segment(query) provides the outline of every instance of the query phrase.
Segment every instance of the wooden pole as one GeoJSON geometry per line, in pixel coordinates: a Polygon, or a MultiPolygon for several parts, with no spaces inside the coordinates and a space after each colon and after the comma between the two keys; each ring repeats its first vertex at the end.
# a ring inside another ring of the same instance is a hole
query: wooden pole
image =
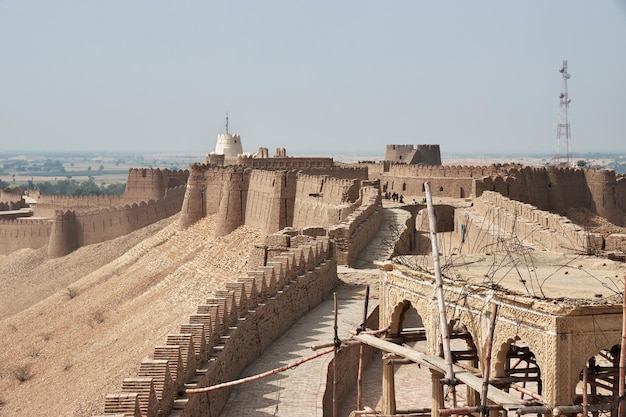
{"type": "MultiPolygon", "coordinates": [[[[359,351],[359,364],[357,382],[357,411],[362,410],[362,380],[364,363],[364,356],[365,346],[362,344],[360,344],[359,351]]],[[[366,287],[365,302],[362,323],[360,327],[361,332],[365,331],[367,318],[369,297],[370,286],[368,284],[366,287]]]]}
{"type": "Polygon", "coordinates": [[[339,340],[338,335],[338,307],[337,294],[338,293],[334,292],[334,328],[335,346],[333,358],[333,417],[338,417],[338,409],[337,386],[337,355],[339,347],[337,344],[339,340]]]}
{"type": "Polygon", "coordinates": [[[622,342],[619,354],[619,396],[618,417],[624,417],[624,379],[626,376],[626,275],[624,275],[624,291],[622,305],[622,342]]]}
{"type": "Polygon", "coordinates": [[[447,369],[446,372],[446,379],[445,383],[450,386],[453,400],[453,408],[457,408],[454,371],[451,352],[449,329],[446,315],[445,302],[443,287],[443,282],[440,265],[437,238],[437,226],[434,207],[432,201],[432,197],[429,182],[425,182],[424,185],[426,196],[427,206],[429,217],[429,224],[433,258],[433,265],[434,269],[439,311],[442,340],[445,361],[447,369]]]}
{"type": "Polygon", "coordinates": [[[381,412],[384,414],[394,415],[396,411],[395,390],[394,365],[390,359],[394,355],[388,353],[383,356],[383,378],[382,397],[381,412]]]}
{"type": "Polygon", "coordinates": [[[492,306],[488,337],[485,344],[485,351],[483,359],[483,381],[481,399],[481,414],[486,417],[489,413],[489,409],[487,406],[487,400],[489,381],[490,375],[491,359],[493,340],[496,322],[496,318],[498,306],[495,302],[492,306]]]}

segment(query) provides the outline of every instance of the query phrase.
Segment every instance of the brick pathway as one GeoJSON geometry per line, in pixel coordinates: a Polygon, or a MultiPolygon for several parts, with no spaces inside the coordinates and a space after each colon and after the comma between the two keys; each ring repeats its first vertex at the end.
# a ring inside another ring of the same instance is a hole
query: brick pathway
{"type": "MultiPolygon", "coordinates": [[[[228,403],[221,414],[222,417],[255,416],[321,416],[321,401],[326,378],[326,367],[330,357],[324,356],[303,364],[294,369],[253,382],[235,387],[231,392],[228,403]]],[[[290,363],[315,353],[310,347],[317,344],[329,343],[333,341],[334,305],[332,295],[295,324],[279,339],[270,346],[259,359],[244,370],[241,377],[258,374],[290,363]]],[[[341,285],[337,290],[339,310],[338,330],[340,339],[347,337],[349,330],[354,329],[362,319],[362,313],[364,293],[363,288],[351,285],[341,285]]]]}
{"type": "MultiPolygon", "coordinates": [[[[311,416],[322,416],[321,404],[326,378],[326,369],[330,357],[324,356],[308,362],[286,372],[236,387],[232,390],[227,404],[220,417],[311,416]]],[[[339,278],[348,283],[338,287],[339,321],[338,326],[340,338],[344,338],[362,321],[362,310],[366,284],[372,284],[372,290],[377,287],[378,273],[371,261],[387,259],[393,247],[390,243],[402,228],[409,214],[405,211],[397,208],[386,208],[379,233],[364,250],[359,261],[359,269],[339,267],[339,278]]],[[[313,354],[310,345],[328,343],[333,341],[333,300],[331,296],[290,328],[284,335],[269,347],[260,358],[243,371],[241,377],[258,374],[287,364],[313,354]]],[[[399,366],[396,372],[396,397],[398,409],[430,407],[430,372],[414,364],[399,366]],[[400,389],[402,387],[427,387],[426,392],[422,394],[400,389]]],[[[377,358],[364,374],[363,388],[364,404],[380,410],[382,371],[381,360],[377,358]]],[[[344,399],[339,408],[339,416],[346,417],[356,408],[356,386],[344,399]]],[[[370,310],[377,306],[377,292],[371,292],[370,310]]]]}

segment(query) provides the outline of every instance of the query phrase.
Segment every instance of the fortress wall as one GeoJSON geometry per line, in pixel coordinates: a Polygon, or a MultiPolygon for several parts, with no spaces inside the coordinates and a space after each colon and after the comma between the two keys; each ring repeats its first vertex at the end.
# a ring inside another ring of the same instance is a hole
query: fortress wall
{"type": "MultiPolygon", "coordinates": [[[[365,344],[352,343],[341,348],[341,354],[336,356],[337,363],[336,367],[338,376],[337,381],[337,394],[340,400],[357,384],[360,359],[360,353],[361,345],[363,348],[363,369],[367,369],[370,363],[377,358],[377,349],[365,344]]],[[[333,400],[334,364],[335,358],[329,355],[326,360],[326,380],[323,398],[322,402],[323,416],[333,416],[333,400]]],[[[379,308],[377,307],[367,316],[366,325],[367,329],[377,330],[379,327],[379,308]]]]}
{"type": "Polygon", "coordinates": [[[77,210],[57,211],[52,226],[50,241],[48,252],[49,256],[54,257],[64,256],[81,246],[97,243],[116,238],[134,231],[175,214],[180,211],[184,195],[184,187],[178,187],[168,190],[164,198],[147,202],[135,203],[121,207],[114,207],[85,211],[77,210]]]}
{"type": "MultiPolygon", "coordinates": [[[[276,339],[282,335],[297,319],[316,306],[327,296],[337,283],[336,263],[333,258],[328,238],[318,238],[296,248],[290,248],[246,276],[225,285],[226,289],[216,291],[216,295],[198,308],[198,313],[189,318],[190,324],[181,326],[180,333],[170,334],[167,338],[167,345],[155,347],[154,359],[142,361],[138,376],[145,378],[147,385],[154,384],[155,395],[139,398],[137,406],[144,410],[155,410],[161,415],[169,415],[179,389],[211,386],[234,379],[276,339]],[[165,359],[163,352],[170,351],[165,359]],[[177,372],[169,372],[176,366],[177,372]]],[[[190,417],[209,415],[219,415],[228,398],[229,389],[220,389],[209,393],[188,395],[186,401],[180,402],[181,414],[190,417]]],[[[113,414],[121,411],[123,406],[115,404],[105,408],[105,413],[113,414]]],[[[107,398],[119,397],[123,394],[108,394],[107,398]]]]}
{"type": "Polygon", "coordinates": [[[596,249],[602,249],[603,242],[601,238],[595,235],[587,236],[583,230],[568,219],[556,214],[540,210],[534,206],[509,199],[496,192],[486,191],[478,198],[474,199],[473,209],[457,209],[455,213],[455,230],[465,238],[466,247],[472,252],[484,253],[496,250],[501,238],[507,239],[515,237],[522,243],[535,248],[561,252],[573,252],[592,251],[596,249]]]}
{"type": "Polygon", "coordinates": [[[259,158],[241,156],[236,158],[225,158],[225,165],[237,165],[249,168],[257,169],[278,170],[305,169],[317,168],[320,169],[328,169],[333,167],[334,163],[332,158],[322,157],[281,157],[259,158]]]}
{"type": "Polygon", "coordinates": [[[509,198],[531,204],[542,210],[551,211],[565,215],[569,208],[584,207],[618,225],[623,225],[626,203],[614,172],[610,170],[588,170],[548,167],[525,167],[521,169],[510,169],[507,173],[483,177],[475,181],[474,196],[479,196],[485,191],[495,191],[509,198]]]}
{"type": "Polygon", "coordinates": [[[49,239],[52,226],[51,220],[46,219],[39,219],[21,218],[13,220],[0,220],[0,255],[7,255],[14,251],[25,248],[37,249],[46,245],[49,239]]]}
{"type": "Polygon", "coordinates": [[[350,180],[355,179],[364,180],[368,180],[368,167],[333,167],[331,168],[300,169],[300,173],[304,174],[321,176],[324,175],[333,178],[350,180]]]}
{"type": "Polygon", "coordinates": [[[294,218],[292,226],[296,228],[302,228],[308,226],[318,226],[327,227],[340,222],[355,209],[352,204],[358,199],[360,181],[331,178],[327,176],[316,176],[304,174],[298,174],[297,187],[294,208],[294,218]]]}
{"type": "Polygon", "coordinates": [[[218,216],[215,231],[215,236],[221,236],[229,233],[241,225],[245,224],[245,217],[249,186],[250,182],[251,170],[243,170],[239,168],[228,170],[225,174],[223,185],[221,191],[221,198],[219,203],[218,216]]]}
{"type": "Polygon", "coordinates": [[[421,164],[428,165],[441,166],[441,161],[440,146],[435,144],[421,144],[417,146],[416,151],[417,160],[416,162],[421,164]]]}
{"type": "Polygon", "coordinates": [[[93,208],[108,207],[120,205],[124,204],[124,199],[121,195],[79,196],[70,196],[48,195],[41,194],[38,200],[36,209],[39,215],[44,210],[48,213],[58,209],[70,209],[93,208]]]}
{"type": "Polygon", "coordinates": [[[167,189],[181,186],[186,184],[189,174],[189,170],[179,170],[140,168],[133,168],[129,170],[126,189],[123,195],[124,200],[137,202],[142,201],[156,200],[163,197],[167,189]]]}
{"type": "Polygon", "coordinates": [[[413,145],[407,144],[403,145],[389,144],[391,145],[386,145],[385,160],[399,162],[410,161],[412,157],[416,151],[413,145]]]}
{"type": "Polygon", "coordinates": [[[410,203],[406,199],[407,197],[426,196],[423,185],[427,180],[430,184],[433,198],[441,197],[464,198],[472,197],[472,192],[474,185],[474,178],[432,177],[389,177],[384,174],[381,180],[382,189],[392,193],[395,192],[405,197],[405,203],[410,203]]]}
{"type": "Polygon", "coordinates": [[[14,202],[22,200],[23,190],[18,188],[3,188],[5,189],[0,189],[0,202],[4,202],[5,203],[10,202],[14,202]]]}
{"type": "Polygon", "coordinates": [[[254,170],[251,175],[246,205],[245,224],[260,228],[266,234],[277,232],[293,224],[294,208],[297,179],[297,173],[293,171],[276,171],[254,170]]]}
{"type": "Polygon", "coordinates": [[[192,164],[190,168],[189,178],[186,187],[185,195],[181,210],[181,217],[180,226],[181,230],[186,228],[200,219],[208,215],[218,213],[222,197],[223,187],[226,179],[230,177],[230,173],[234,172],[234,168],[225,168],[213,166],[205,164],[192,164]]]}
{"type": "Polygon", "coordinates": [[[27,208],[29,206],[23,201],[25,200],[21,199],[16,201],[12,201],[0,202],[0,211],[5,211],[18,210],[23,208],[27,208]]]}
{"type": "Polygon", "coordinates": [[[361,193],[360,206],[339,224],[329,228],[329,235],[335,243],[336,255],[338,264],[354,266],[360,253],[369,243],[373,237],[378,231],[382,222],[382,201],[380,193],[377,187],[373,186],[367,186],[362,188],[361,193]]]}
{"type": "Polygon", "coordinates": [[[418,165],[396,164],[390,164],[388,173],[390,177],[424,177],[428,178],[433,177],[474,178],[481,178],[485,176],[492,176],[508,172],[512,168],[522,166],[518,165],[509,165],[493,164],[485,166],[449,165],[418,165]]]}
{"type": "Polygon", "coordinates": [[[593,207],[596,213],[613,223],[619,226],[625,226],[624,219],[626,212],[626,200],[618,186],[617,178],[613,170],[602,169],[598,170],[592,169],[584,170],[584,173],[591,196],[593,207]]]}

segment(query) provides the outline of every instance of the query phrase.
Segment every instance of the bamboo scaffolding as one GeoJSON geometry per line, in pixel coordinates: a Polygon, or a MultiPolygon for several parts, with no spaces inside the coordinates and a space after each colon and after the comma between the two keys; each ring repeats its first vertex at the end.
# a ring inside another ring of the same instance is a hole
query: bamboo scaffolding
{"type": "Polygon", "coordinates": [[[457,406],[454,371],[450,345],[450,337],[445,307],[445,301],[443,287],[443,282],[440,265],[438,244],[436,235],[437,231],[437,226],[434,207],[432,201],[432,196],[429,182],[425,182],[424,186],[429,217],[429,225],[432,249],[433,257],[433,262],[435,277],[439,311],[442,340],[444,353],[444,357],[446,364],[446,377],[444,383],[450,386],[454,409],[457,406]]]}

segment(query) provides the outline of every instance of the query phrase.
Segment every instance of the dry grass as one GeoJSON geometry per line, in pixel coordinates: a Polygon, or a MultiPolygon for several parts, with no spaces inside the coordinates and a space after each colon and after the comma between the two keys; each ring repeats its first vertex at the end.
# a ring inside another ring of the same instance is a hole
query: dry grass
{"type": "Polygon", "coordinates": [[[12,374],[19,383],[25,382],[29,380],[34,376],[31,370],[30,364],[22,364],[16,366],[11,369],[12,374]]]}

